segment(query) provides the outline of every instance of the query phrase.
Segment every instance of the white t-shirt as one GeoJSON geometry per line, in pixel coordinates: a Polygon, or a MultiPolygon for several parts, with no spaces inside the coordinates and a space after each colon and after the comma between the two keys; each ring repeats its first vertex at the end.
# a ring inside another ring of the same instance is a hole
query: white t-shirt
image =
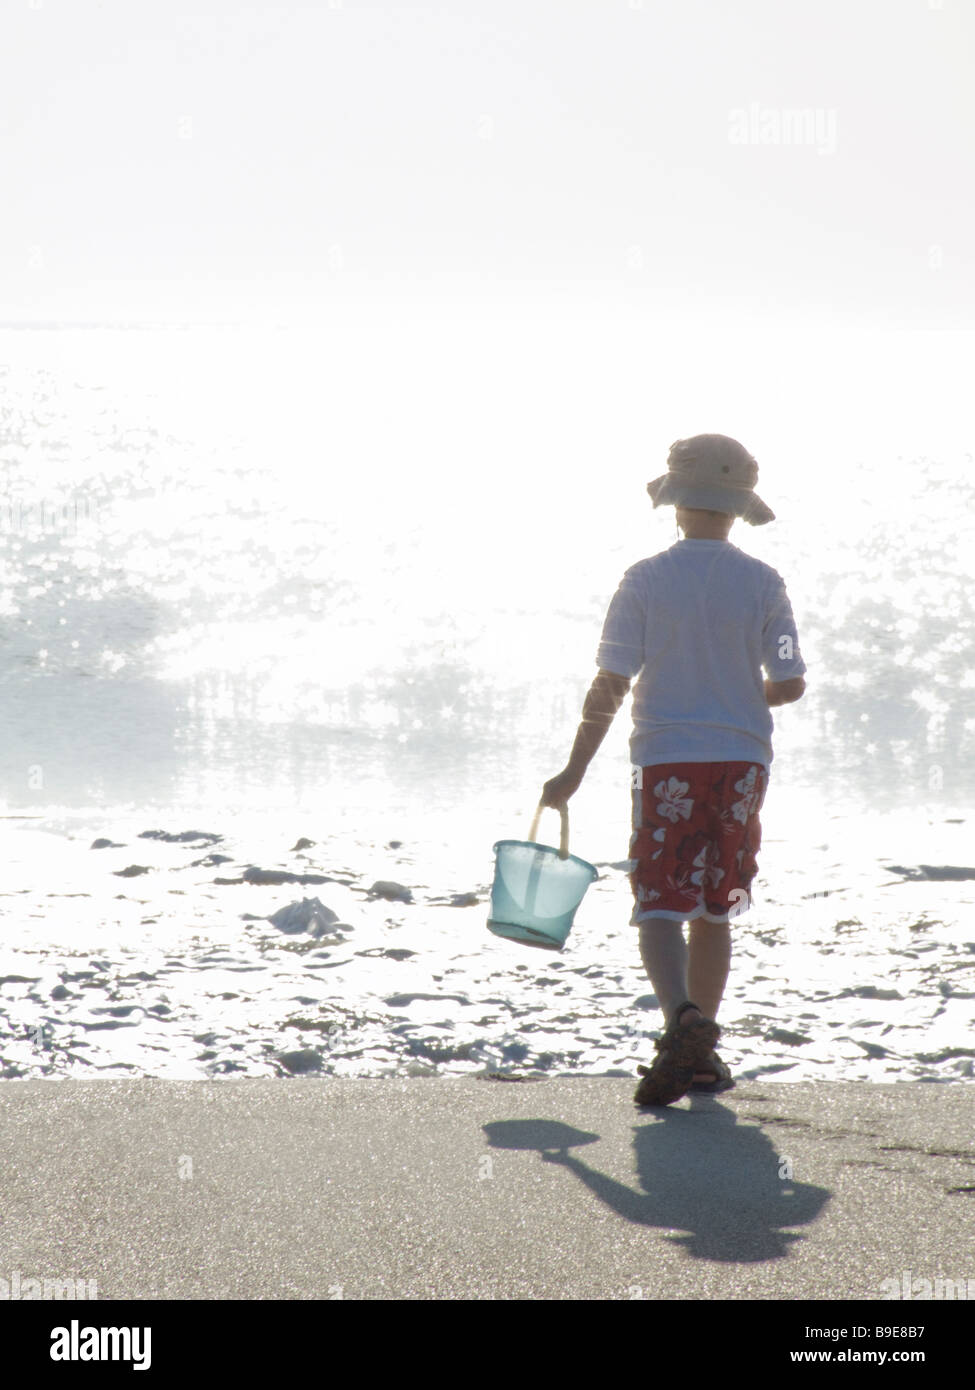
{"type": "Polygon", "coordinates": [[[633,731],[630,741],[631,762],[638,767],[660,763],[752,760],[771,768],[773,717],[764,697],[762,665],[771,681],[781,681],[803,674],[807,669],[800,653],[794,617],[784,581],[775,569],[741,550],[728,540],[679,539],[669,549],[635,563],[626,571],[608,609],[596,658],[597,667],[628,677],[640,675],[633,688],[633,731]]]}

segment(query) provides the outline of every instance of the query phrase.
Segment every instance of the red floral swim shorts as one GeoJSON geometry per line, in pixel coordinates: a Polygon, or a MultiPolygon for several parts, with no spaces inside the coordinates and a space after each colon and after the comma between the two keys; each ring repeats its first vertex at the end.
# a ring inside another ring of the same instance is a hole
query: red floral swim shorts
{"type": "Polygon", "coordinates": [[[633,789],[633,833],[630,840],[631,884],[636,902],[630,922],[635,925],[652,914],[680,921],[701,918],[725,924],[750,906],[750,885],[757,871],[757,855],[761,841],[760,811],[767,790],[768,772],[762,765],[749,761],[658,764],[641,768],[633,789]]]}

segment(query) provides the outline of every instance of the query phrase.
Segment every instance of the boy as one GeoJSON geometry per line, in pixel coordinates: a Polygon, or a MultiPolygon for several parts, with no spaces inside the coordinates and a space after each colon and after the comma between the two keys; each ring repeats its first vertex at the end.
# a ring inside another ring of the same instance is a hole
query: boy
{"type": "Polygon", "coordinates": [[[759,467],[740,443],[724,435],[706,434],[675,442],[668,455],[668,473],[646,485],[655,507],[672,504],[685,539],[627,569],[609,606],[595,662],[600,669],[585,701],[580,727],[566,768],[543,786],[542,804],[558,808],[574,793],[636,675],[630,752],[634,773],[630,879],[635,901],[631,924],[639,927],[641,957],[665,1017],[654,1066],[637,1068],[643,1078],[634,1096],[638,1105],[670,1104],[691,1090],[717,1093],[735,1084],[713,1047],[721,1034],[715,1019],[727,980],[731,951],[730,921],[747,909],[761,836],[760,816],[772,759],[770,706],[796,701],[804,694],[804,665],[786,585],[776,570],[733,546],[727,538],[736,516],[761,526],[775,515],[753,491],[759,467]]]}

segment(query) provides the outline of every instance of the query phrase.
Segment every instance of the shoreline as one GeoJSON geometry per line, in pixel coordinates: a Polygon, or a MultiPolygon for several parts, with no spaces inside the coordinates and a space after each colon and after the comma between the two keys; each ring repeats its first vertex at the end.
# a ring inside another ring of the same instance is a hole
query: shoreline
{"type": "MultiPolygon", "coordinates": [[[[493,844],[481,824],[426,838],[380,838],[368,827],[329,833],[299,813],[288,823],[260,816],[175,821],[132,808],[128,814],[70,825],[7,820],[1,839],[7,872],[0,904],[6,927],[0,953],[0,1080],[33,1077],[203,1079],[224,1076],[279,1077],[297,1068],[332,1076],[475,1075],[490,1072],[627,1078],[651,1058],[662,1020],[628,919],[633,901],[622,860],[593,856],[601,877],[589,888],[564,951],[540,954],[487,932],[493,844]]],[[[936,848],[966,875],[965,821],[939,828],[926,844],[897,821],[874,828],[872,842],[853,819],[833,819],[826,844],[770,818],[761,853],[757,900],[736,922],[731,976],[719,1016],[722,1054],[738,1080],[948,1082],[975,1076],[971,1023],[974,880],[917,876],[936,848]]]]}

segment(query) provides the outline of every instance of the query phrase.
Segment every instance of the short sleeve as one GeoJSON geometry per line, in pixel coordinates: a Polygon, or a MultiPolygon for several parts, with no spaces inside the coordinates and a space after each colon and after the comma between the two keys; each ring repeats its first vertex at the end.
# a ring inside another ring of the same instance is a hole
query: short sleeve
{"type": "Polygon", "coordinates": [[[807,669],[800,651],[797,631],[792,608],[783,579],[778,573],[773,571],[773,579],[766,596],[766,607],[762,638],[763,662],[769,680],[774,682],[787,680],[803,674],[807,669]]]}
{"type": "Polygon", "coordinates": [[[645,659],[646,599],[642,586],[629,570],[623,577],[608,607],[596,656],[596,667],[629,678],[636,676],[642,669],[645,659]]]}

